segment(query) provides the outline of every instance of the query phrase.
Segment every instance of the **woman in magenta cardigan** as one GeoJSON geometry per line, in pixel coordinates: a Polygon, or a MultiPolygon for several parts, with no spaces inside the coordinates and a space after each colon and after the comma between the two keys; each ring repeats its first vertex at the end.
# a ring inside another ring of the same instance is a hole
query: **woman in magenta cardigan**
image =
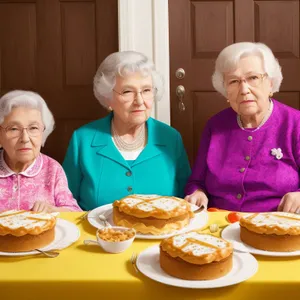
{"type": "Polygon", "coordinates": [[[271,98],[274,92],[278,92],[282,79],[281,69],[271,50],[265,44],[244,42],[231,45],[225,48],[217,58],[215,71],[212,78],[215,89],[227,98],[230,108],[223,110],[209,120],[204,130],[194,167],[185,190],[186,194],[186,200],[194,204],[238,211],[260,212],[269,211],[282,211],[300,213],[300,182],[299,178],[300,160],[300,112],[281,103],[271,98]]]}

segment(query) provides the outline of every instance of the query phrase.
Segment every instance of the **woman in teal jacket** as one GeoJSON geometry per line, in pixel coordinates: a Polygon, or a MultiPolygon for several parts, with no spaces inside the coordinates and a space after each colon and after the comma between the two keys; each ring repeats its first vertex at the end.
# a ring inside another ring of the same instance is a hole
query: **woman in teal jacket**
{"type": "Polygon", "coordinates": [[[146,56],[140,53],[131,51],[112,53],[103,62],[98,69],[94,79],[94,93],[99,102],[111,112],[107,117],[97,120],[78,129],[73,134],[63,165],[68,178],[69,186],[82,209],[87,210],[109,203],[131,194],[156,194],[183,197],[185,185],[190,174],[190,167],[180,134],[173,128],[150,117],[153,102],[161,97],[163,90],[162,79],[146,56]]]}

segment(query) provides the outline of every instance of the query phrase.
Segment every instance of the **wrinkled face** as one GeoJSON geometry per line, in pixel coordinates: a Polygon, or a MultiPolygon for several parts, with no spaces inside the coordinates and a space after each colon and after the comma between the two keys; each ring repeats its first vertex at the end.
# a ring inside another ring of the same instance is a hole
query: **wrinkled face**
{"type": "Polygon", "coordinates": [[[30,164],[39,155],[42,143],[42,134],[44,127],[41,114],[39,110],[23,107],[12,108],[11,113],[5,117],[0,129],[0,143],[4,150],[5,160],[10,167],[16,165],[17,163],[26,164],[30,164]],[[23,129],[24,126],[27,130],[23,129]]]}
{"type": "Polygon", "coordinates": [[[152,77],[150,76],[145,77],[138,73],[133,73],[125,77],[117,76],[112,99],[110,102],[110,105],[114,112],[114,117],[119,120],[123,123],[130,125],[140,125],[147,121],[150,116],[153,103],[154,99],[154,96],[152,92],[153,88],[152,77]]]}
{"type": "Polygon", "coordinates": [[[227,94],[227,98],[232,108],[239,114],[243,116],[249,116],[258,114],[268,109],[269,105],[269,98],[272,88],[271,82],[264,70],[262,59],[257,56],[248,56],[240,59],[236,69],[231,72],[225,73],[224,79],[224,83],[227,94]]]}

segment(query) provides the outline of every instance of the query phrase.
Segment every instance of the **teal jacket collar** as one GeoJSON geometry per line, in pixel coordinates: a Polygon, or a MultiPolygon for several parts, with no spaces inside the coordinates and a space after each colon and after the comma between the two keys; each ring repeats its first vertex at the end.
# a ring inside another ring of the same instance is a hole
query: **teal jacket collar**
{"type": "MultiPolygon", "coordinates": [[[[110,113],[106,118],[101,119],[96,122],[97,128],[95,128],[95,134],[92,140],[91,147],[95,147],[98,154],[106,157],[117,162],[127,168],[130,169],[129,165],[120,153],[116,147],[112,140],[111,131],[111,120],[113,116],[113,113],[110,113]]],[[[167,145],[165,141],[167,137],[165,137],[159,134],[158,130],[156,130],[156,121],[150,117],[146,122],[148,131],[148,139],[147,144],[139,156],[131,166],[132,167],[144,161],[152,158],[162,153],[162,149],[167,145]]]]}

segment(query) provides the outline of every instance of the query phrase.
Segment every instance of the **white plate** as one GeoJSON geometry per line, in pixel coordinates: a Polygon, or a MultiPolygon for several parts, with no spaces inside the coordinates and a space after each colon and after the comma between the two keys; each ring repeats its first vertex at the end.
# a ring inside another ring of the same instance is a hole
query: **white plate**
{"type": "Polygon", "coordinates": [[[247,253],[233,252],[233,265],[232,269],[229,273],[222,277],[217,279],[211,280],[186,280],[177,278],[169,275],[162,270],[160,266],[159,257],[159,245],[155,245],[147,249],[140,253],[137,259],[137,266],[140,271],[146,276],[154,280],[168,285],[187,288],[197,288],[201,289],[208,288],[215,288],[227,286],[239,283],[248,279],[256,273],[258,269],[258,262],[251,254],[247,253]]]}
{"type": "Polygon", "coordinates": [[[253,254],[268,256],[281,257],[299,256],[300,255],[300,251],[286,252],[282,252],[268,251],[257,249],[248,245],[247,244],[242,242],[240,238],[240,227],[239,222],[237,222],[227,226],[222,232],[222,238],[223,238],[229,241],[233,241],[233,248],[239,251],[247,251],[253,254]]]}
{"type": "MultiPolygon", "coordinates": [[[[138,233],[136,234],[136,238],[145,239],[163,239],[174,235],[178,233],[182,233],[191,230],[199,228],[205,226],[208,221],[208,214],[206,210],[203,210],[195,215],[195,217],[190,221],[189,225],[178,231],[175,231],[171,233],[159,235],[144,234],[138,233]]],[[[88,215],[88,220],[91,225],[99,229],[103,228],[103,224],[98,217],[100,214],[104,214],[108,222],[113,226],[115,226],[112,215],[112,204],[107,204],[94,209],[88,215]]],[[[195,205],[190,205],[193,211],[197,210],[199,207],[195,205]]]]}
{"type": "MultiPolygon", "coordinates": [[[[80,232],[77,226],[74,224],[68,221],[58,218],[57,221],[55,229],[55,237],[54,241],[45,247],[39,249],[46,251],[57,249],[57,250],[66,248],[67,247],[78,240],[80,236],[80,232]]],[[[25,252],[0,252],[0,256],[25,256],[29,255],[40,254],[39,252],[35,251],[29,251],[25,252]]]]}

